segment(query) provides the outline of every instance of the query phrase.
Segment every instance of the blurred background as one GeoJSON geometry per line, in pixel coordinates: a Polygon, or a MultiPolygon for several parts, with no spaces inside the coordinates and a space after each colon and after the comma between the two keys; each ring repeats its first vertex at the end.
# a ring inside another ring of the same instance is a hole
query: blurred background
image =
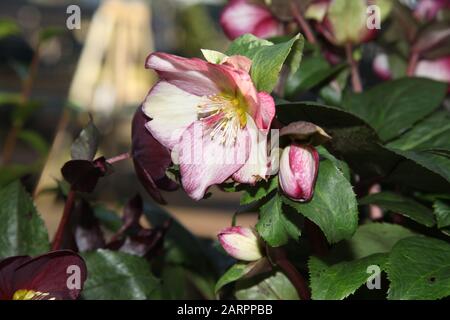
{"type": "MultiPolygon", "coordinates": [[[[64,203],[53,192],[61,179],[60,168],[70,157],[70,144],[87,123],[91,114],[102,135],[99,154],[109,158],[130,150],[131,118],[156,79],[152,72],[144,68],[145,57],[152,51],[163,51],[186,56],[199,56],[201,47],[222,51],[228,43],[217,22],[224,0],[86,0],[82,1],[46,0],[0,0],[0,143],[2,151],[0,173],[0,186],[20,177],[32,195],[52,237],[62,213],[64,203]]],[[[214,237],[221,228],[230,225],[231,218],[239,204],[239,195],[235,193],[213,192],[213,196],[199,203],[189,199],[183,191],[163,194],[168,202],[166,209],[180,220],[187,228],[202,237],[214,237]]],[[[102,210],[120,211],[126,200],[137,192],[147,196],[134,174],[131,160],[115,164],[115,174],[101,180],[91,198],[94,202],[102,203],[102,210]]],[[[254,214],[243,214],[238,217],[240,225],[250,225],[256,220],[254,214]]]]}

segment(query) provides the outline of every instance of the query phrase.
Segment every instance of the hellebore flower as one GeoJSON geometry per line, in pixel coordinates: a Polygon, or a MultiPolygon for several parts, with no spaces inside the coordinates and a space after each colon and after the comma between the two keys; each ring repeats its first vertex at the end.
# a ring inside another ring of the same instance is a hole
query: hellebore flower
{"type": "MultiPolygon", "coordinates": [[[[450,57],[444,57],[434,60],[420,60],[417,65],[414,71],[414,76],[427,78],[432,79],[438,81],[446,82],[450,84],[450,57]]],[[[386,80],[392,79],[392,74],[389,63],[388,58],[386,54],[380,54],[375,57],[373,64],[374,71],[381,79],[386,80]]]]}
{"type": "Polygon", "coordinates": [[[246,261],[254,261],[258,260],[263,257],[263,254],[260,241],[257,235],[253,229],[245,227],[236,226],[223,229],[218,235],[218,239],[224,249],[228,254],[236,259],[246,261]]]}
{"type": "Polygon", "coordinates": [[[450,2],[447,0],[420,0],[414,10],[414,16],[418,19],[422,21],[430,21],[434,19],[438,14],[442,10],[446,9],[450,9],[450,2]]]}
{"type": "Polygon", "coordinates": [[[262,4],[252,3],[248,0],[230,0],[228,4],[225,7],[220,18],[220,23],[227,37],[232,40],[246,33],[250,33],[258,37],[265,38],[281,35],[283,31],[283,25],[272,13],[266,5],[262,4]]]}
{"type": "Polygon", "coordinates": [[[415,75],[419,77],[426,77],[435,80],[450,83],[450,57],[444,57],[439,59],[433,60],[423,60],[419,61],[415,70],[415,75]]]}
{"type": "Polygon", "coordinates": [[[319,156],[317,151],[313,146],[293,144],[284,149],[281,156],[280,162],[279,179],[280,185],[285,194],[289,196],[292,199],[298,201],[309,201],[313,195],[315,182],[317,177],[319,164],[319,156]]]}
{"type": "Polygon", "coordinates": [[[34,258],[27,256],[18,256],[10,257],[0,261],[0,300],[49,300],[76,299],[79,295],[87,276],[87,270],[84,260],[74,252],[65,250],[51,252],[34,258]]]}
{"type": "Polygon", "coordinates": [[[198,59],[189,59],[163,53],[153,53],[147,58],[146,67],[155,70],[161,79],[150,91],[143,104],[142,110],[151,120],[145,125],[156,140],[171,151],[173,161],[179,164],[182,184],[188,195],[197,200],[202,199],[209,186],[222,183],[230,177],[237,182],[254,184],[258,180],[266,177],[269,167],[267,156],[267,142],[264,138],[261,146],[258,141],[259,133],[266,136],[275,113],[274,99],[267,93],[257,91],[249,75],[251,60],[242,56],[227,57],[221,54],[221,65],[198,59]]]}

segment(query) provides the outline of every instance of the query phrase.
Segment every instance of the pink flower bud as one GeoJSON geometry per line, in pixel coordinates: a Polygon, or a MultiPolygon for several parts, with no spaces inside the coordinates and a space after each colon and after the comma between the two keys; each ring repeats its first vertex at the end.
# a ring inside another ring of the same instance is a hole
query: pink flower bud
{"type": "Polygon", "coordinates": [[[230,0],[221,14],[220,22],[223,29],[228,38],[232,40],[244,34],[249,33],[262,38],[267,38],[283,34],[282,33],[282,23],[275,18],[269,9],[269,8],[261,4],[253,3],[248,0],[230,0]]]}
{"type": "Polygon", "coordinates": [[[236,226],[223,229],[218,235],[218,238],[222,246],[227,253],[231,256],[239,260],[248,261],[254,261],[258,260],[263,257],[260,242],[254,230],[250,228],[236,226]]]}
{"type": "Polygon", "coordinates": [[[319,157],[318,153],[314,147],[305,145],[292,145],[285,148],[283,151],[280,162],[279,181],[282,189],[291,199],[298,201],[309,201],[313,195],[314,187],[318,172],[319,161],[319,157]]]}

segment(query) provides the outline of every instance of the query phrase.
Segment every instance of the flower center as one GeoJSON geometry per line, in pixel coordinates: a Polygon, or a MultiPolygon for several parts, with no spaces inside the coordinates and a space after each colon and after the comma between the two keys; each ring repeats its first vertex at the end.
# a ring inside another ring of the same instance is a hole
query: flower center
{"type": "Polygon", "coordinates": [[[211,139],[219,139],[221,144],[229,145],[233,144],[236,140],[239,129],[245,127],[247,122],[246,108],[246,103],[242,97],[232,97],[225,95],[214,95],[212,96],[208,96],[206,102],[198,106],[198,118],[206,123],[210,130],[211,139]]]}
{"type": "MultiPolygon", "coordinates": [[[[48,297],[50,293],[45,293],[37,291],[24,289],[20,289],[15,292],[13,296],[13,300],[40,300],[48,297]]],[[[51,298],[48,300],[55,300],[55,298],[51,298]]]]}

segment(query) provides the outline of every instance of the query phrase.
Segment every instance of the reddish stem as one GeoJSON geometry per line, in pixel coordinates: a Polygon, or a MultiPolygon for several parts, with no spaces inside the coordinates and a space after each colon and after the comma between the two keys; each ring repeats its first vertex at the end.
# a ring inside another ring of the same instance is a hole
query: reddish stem
{"type": "Polygon", "coordinates": [[[131,157],[130,153],[126,152],[126,153],[121,154],[117,156],[107,159],[106,162],[108,162],[110,164],[114,164],[114,163],[122,161],[130,158],[131,157]]]}
{"type": "Polygon", "coordinates": [[[294,1],[291,1],[291,7],[293,16],[300,28],[304,33],[307,40],[312,44],[316,44],[317,42],[316,38],[310,27],[310,26],[299,10],[297,6],[294,1]]]}
{"type": "Polygon", "coordinates": [[[75,201],[76,193],[72,188],[69,192],[66,200],[62,218],[61,219],[56,233],[53,242],[52,247],[52,251],[60,249],[62,245],[64,233],[70,219],[71,213],[73,210],[74,203],[75,201]]]}
{"type": "Polygon", "coordinates": [[[308,219],[305,219],[305,230],[308,236],[313,253],[317,256],[323,257],[327,255],[329,251],[327,241],[323,233],[317,225],[312,222],[308,219]]]}
{"type": "Polygon", "coordinates": [[[357,93],[363,92],[362,91],[362,87],[360,75],[359,76],[358,64],[353,57],[353,50],[352,45],[349,41],[347,44],[346,42],[345,48],[347,60],[351,68],[352,83],[353,91],[357,93]]]}
{"type": "Polygon", "coordinates": [[[287,277],[296,289],[299,296],[302,300],[310,300],[311,296],[309,288],[307,283],[303,276],[289,260],[287,257],[285,250],[279,247],[275,248],[267,246],[267,250],[270,261],[279,267],[282,271],[287,277]]]}
{"type": "Polygon", "coordinates": [[[419,53],[414,51],[413,51],[410,56],[407,69],[407,75],[411,77],[414,76],[414,73],[416,69],[418,61],[419,61],[419,53]]]}

